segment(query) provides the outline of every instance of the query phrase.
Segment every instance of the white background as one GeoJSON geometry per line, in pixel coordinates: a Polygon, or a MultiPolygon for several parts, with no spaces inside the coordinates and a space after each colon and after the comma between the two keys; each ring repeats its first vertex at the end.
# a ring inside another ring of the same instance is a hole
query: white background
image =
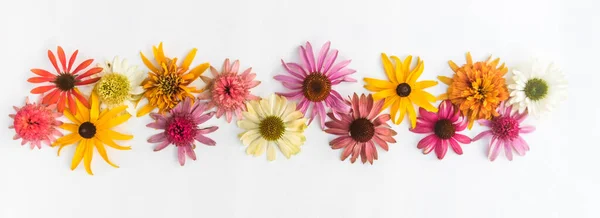
{"type": "MultiPolygon", "coordinates": [[[[311,125],[306,132],[307,140],[300,154],[287,160],[279,153],[276,161],[268,162],[265,157],[248,156],[236,136],[241,130],[221,119],[213,119],[208,122],[221,128],[211,136],[218,143],[216,147],[197,146],[198,160],[179,167],[174,146],[156,153],[146,139],[157,131],[145,127],[150,117],[133,118],[120,129],[135,135],[131,151],[109,150],[109,157],[122,168],[114,170],[96,155],[93,164],[94,176],[88,176],[82,166],[74,171],[69,169],[74,147],[67,148],[59,158],[54,147],[32,150],[12,140],[14,130],[5,129],[0,136],[0,218],[18,218],[197,217],[344,217],[599,217],[598,209],[600,192],[598,126],[597,91],[599,76],[597,61],[600,40],[598,5],[594,0],[514,0],[494,1],[452,0],[425,1],[387,0],[354,1],[296,0],[245,1],[241,0],[181,1],[152,0],[138,1],[107,0],[97,1],[20,0],[3,3],[0,12],[1,108],[0,124],[7,127],[11,124],[12,105],[21,105],[33,86],[25,81],[33,75],[29,68],[53,69],[45,53],[60,44],[69,53],[79,48],[78,63],[88,57],[101,62],[118,54],[141,66],[140,51],[151,55],[151,46],[163,42],[167,55],[182,57],[193,47],[199,48],[194,64],[209,62],[220,68],[225,58],[240,59],[243,68],[252,67],[262,82],[253,92],[262,96],[285,89],[271,77],[284,71],[279,60],[299,61],[297,48],[309,39],[317,49],[329,39],[333,47],[340,50],[340,59],[353,59],[350,67],[357,70],[358,83],[335,86],[344,96],[353,92],[366,93],[362,80],[364,76],[385,78],[379,56],[382,51],[403,57],[410,54],[423,57],[426,66],[422,79],[433,79],[438,75],[452,75],[447,60],[463,64],[465,52],[471,51],[475,59],[482,60],[493,54],[513,68],[534,56],[554,61],[563,68],[569,81],[569,99],[542,121],[527,120],[537,126],[537,131],[524,136],[531,146],[531,151],[509,162],[502,154],[494,163],[486,160],[486,141],[463,146],[465,155],[459,156],[449,151],[445,159],[439,162],[434,154],[424,156],[415,144],[424,135],[409,133],[407,121],[393,128],[399,133],[389,152],[380,151],[379,159],[373,166],[339,161],[340,151],[329,149],[328,142],[334,137],[321,131],[317,125],[311,125]]],[[[429,90],[435,94],[441,94],[447,86],[441,84],[429,90]]],[[[466,133],[472,137],[483,129],[477,127],[466,133]]]]}

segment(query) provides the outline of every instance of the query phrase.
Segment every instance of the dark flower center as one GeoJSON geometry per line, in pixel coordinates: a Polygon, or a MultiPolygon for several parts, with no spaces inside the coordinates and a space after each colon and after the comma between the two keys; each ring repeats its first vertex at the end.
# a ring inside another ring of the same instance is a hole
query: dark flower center
{"type": "Polygon", "coordinates": [[[173,142],[176,146],[189,145],[193,140],[195,136],[197,127],[193,121],[188,118],[189,117],[182,116],[178,117],[173,117],[168,126],[165,131],[166,131],[168,139],[173,142]]]}
{"type": "Polygon", "coordinates": [[[374,125],[372,122],[365,118],[360,118],[353,121],[350,126],[350,134],[352,138],[356,141],[361,142],[366,142],[370,140],[371,140],[375,133],[375,130],[374,125]]]}
{"type": "Polygon", "coordinates": [[[72,74],[66,73],[60,73],[56,78],[54,82],[59,89],[63,91],[68,91],[74,88],[75,86],[76,79],[75,78],[72,74]]]}
{"type": "Polygon", "coordinates": [[[260,122],[259,127],[259,131],[260,133],[263,138],[269,141],[275,141],[281,138],[283,135],[285,131],[285,126],[282,119],[276,116],[268,116],[260,122]]]}
{"type": "Polygon", "coordinates": [[[448,139],[454,136],[455,134],[455,128],[451,121],[447,119],[441,119],[436,122],[434,128],[434,132],[439,138],[444,139],[448,139]]]}
{"type": "Polygon", "coordinates": [[[179,86],[182,82],[182,80],[180,76],[176,74],[165,74],[167,75],[162,75],[158,76],[158,78],[156,82],[159,89],[164,95],[172,95],[178,93],[180,90],[179,86]]]}
{"type": "Polygon", "coordinates": [[[537,101],[543,99],[546,95],[548,91],[548,87],[547,83],[543,80],[538,78],[534,78],[529,80],[528,80],[525,86],[524,91],[526,96],[530,99],[534,101],[537,101]]]}
{"type": "Polygon", "coordinates": [[[94,137],[96,133],[96,129],[95,125],[90,122],[83,122],[79,127],[78,132],[80,136],[84,138],[89,139],[94,137]]]}
{"type": "Polygon", "coordinates": [[[498,117],[493,120],[492,129],[493,134],[503,139],[513,139],[519,136],[519,122],[516,120],[510,117],[498,117]]]}
{"type": "Polygon", "coordinates": [[[331,82],[323,73],[315,72],[310,74],[304,79],[302,87],[303,93],[306,98],[311,101],[315,102],[319,102],[325,100],[329,96],[331,89],[331,82]]]}
{"type": "Polygon", "coordinates": [[[396,87],[396,91],[397,95],[401,97],[405,97],[409,96],[411,92],[411,88],[409,84],[405,83],[401,83],[396,87]]]}

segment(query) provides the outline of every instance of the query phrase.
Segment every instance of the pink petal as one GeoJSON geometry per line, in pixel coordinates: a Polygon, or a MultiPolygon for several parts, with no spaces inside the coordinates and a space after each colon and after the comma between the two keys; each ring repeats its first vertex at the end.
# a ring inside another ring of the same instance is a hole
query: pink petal
{"type": "Polygon", "coordinates": [[[483,119],[478,120],[476,121],[481,125],[489,127],[491,127],[493,124],[491,120],[483,119]]]}
{"type": "Polygon", "coordinates": [[[381,135],[390,136],[398,134],[393,130],[389,128],[383,127],[378,127],[380,128],[375,128],[375,130],[376,134],[381,135]]]}
{"type": "Polygon", "coordinates": [[[231,71],[229,72],[236,73],[239,71],[239,60],[236,60],[232,65],[231,71]]]}
{"type": "Polygon", "coordinates": [[[230,123],[232,119],[232,115],[233,115],[231,111],[226,111],[225,113],[226,117],[226,121],[229,123],[230,123]]]}
{"type": "Polygon", "coordinates": [[[470,144],[471,140],[469,137],[461,134],[455,134],[452,138],[457,141],[463,144],[470,144]]]}
{"type": "Polygon", "coordinates": [[[497,157],[500,151],[500,148],[502,145],[503,140],[502,140],[497,137],[493,137],[490,143],[489,149],[488,152],[488,159],[489,157],[490,161],[494,161],[497,157]]]}
{"type": "Polygon", "coordinates": [[[170,145],[170,142],[166,140],[162,142],[159,145],[154,148],[154,151],[158,151],[162,150],[170,145]]]}
{"type": "Polygon", "coordinates": [[[524,121],[528,116],[528,113],[526,112],[522,113],[515,113],[513,116],[513,118],[517,120],[520,123],[524,121]]]}
{"type": "Polygon", "coordinates": [[[299,67],[295,68],[296,70],[299,68],[300,70],[300,72],[298,72],[293,69],[292,68],[291,64],[298,65],[294,63],[286,63],[282,60],[281,59],[282,64],[288,73],[297,78],[298,79],[303,79],[306,74],[306,73],[303,68],[299,67]]]}
{"type": "Polygon", "coordinates": [[[444,157],[448,149],[448,144],[447,140],[438,140],[436,144],[435,151],[436,154],[438,159],[442,160],[444,157]]]}
{"type": "MultiPolygon", "coordinates": [[[[310,103],[308,99],[304,98],[302,98],[302,99],[298,105],[297,106],[297,110],[301,112],[306,116],[306,112],[308,108],[309,103],[310,103]]],[[[301,91],[300,93],[302,93],[301,91]]]]}
{"type": "Polygon", "coordinates": [[[387,143],[387,142],[382,139],[378,137],[373,137],[372,140],[376,143],[383,149],[386,151],[390,150],[389,149],[389,147],[387,143]]]}
{"type": "Polygon", "coordinates": [[[487,136],[492,135],[492,131],[491,130],[487,130],[487,131],[482,132],[474,137],[472,140],[473,142],[478,140],[482,138],[487,136]]]}
{"type": "Polygon", "coordinates": [[[358,106],[359,112],[359,116],[362,117],[366,118],[369,115],[367,114],[371,111],[367,111],[368,106],[368,102],[366,97],[364,95],[361,95],[360,99],[359,97],[359,108],[358,106]]]}
{"type": "MultiPolygon", "coordinates": [[[[335,73],[330,74],[328,77],[330,81],[333,81],[344,77],[348,75],[353,74],[357,71],[356,70],[350,69],[343,69],[335,73]]],[[[347,82],[351,82],[353,81],[349,81],[347,82]]]]}
{"type": "Polygon", "coordinates": [[[342,136],[330,141],[329,145],[333,148],[331,149],[339,149],[347,146],[355,142],[354,141],[350,136],[342,136]]]}
{"type": "Polygon", "coordinates": [[[149,143],[155,143],[162,142],[166,140],[167,140],[167,138],[165,134],[166,133],[160,133],[156,134],[150,137],[148,140],[149,143]]]}
{"type": "Polygon", "coordinates": [[[322,73],[326,75],[328,75],[327,74],[331,68],[333,64],[337,58],[338,54],[338,50],[333,49],[329,54],[328,54],[324,62],[324,64],[323,68],[321,72],[322,73]]]}
{"type": "Polygon", "coordinates": [[[181,166],[184,166],[185,162],[185,150],[184,146],[177,146],[178,150],[178,159],[181,166]]]}
{"type": "Polygon", "coordinates": [[[210,146],[212,146],[216,145],[216,142],[213,140],[209,138],[204,136],[201,134],[196,134],[194,138],[194,139],[203,144],[210,146]]]}
{"type": "Polygon", "coordinates": [[[339,121],[327,121],[329,122],[325,122],[325,126],[329,128],[334,128],[341,129],[347,131],[349,131],[349,128],[350,126],[339,121]]]}
{"type": "Polygon", "coordinates": [[[366,160],[371,164],[373,164],[374,157],[375,155],[373,154],[377,152],[377,151],[372,141],[367,141],[364,148],[364,152],[366,156],[366,160]]]}
{"type": "Polygon", "coordinates": [[[337,135],[345,136],[349,135],[349,131],[347,130],[335,128],[331,128],[323,130],[327,133],[337,135]]]}
{"type": "Polygon", "coordinates": [[[282,82],[282,85],[286,88],[294,90],[298,89],[302,89],[302,84],[298,83],[292,83],[286,82],[282,82]]]}
{"type": "Polygon", "coordinates": [[[311,72],[314,72],[314,58],[312,48],[309,42],[306,43],[306,48],[303,46],[300,47],[300,55],[305,67],[311,72]]]}
{"type": "Polygon", "coordinates": [[[324,61],[326,58],[329,51],[330,45],[331,44],[328,40],[322,47],[319,53],[318,59],[317,62],[317,66],[316,71],[321,72],[322,72],[321,69],[322,71],[324,61]]]}
{"type": "Polygon", "coordinates": [[[354,147],[351,159],[351,163],[354,163],[358,157],[361,152],[362,148],[364,147],[364,143],[359,143],[361,142],[357,143],[354,147]]]}
{"type": "Polygon", "coordinates": [[[418,142],[417,147],[419,149],[423,149],[423,148],[435,145],[435,143],[440,139],[434,134],[430,134],[422,139],[418,142]]]}
{"type": "Polygon", "coordinates": [[[351,60],[344,60],[346,61],[342,61],[336,64],[326,73],[327,75],[339,73],[338,72],[345,67],[350,64],[351,60]]]}
{"type": "Polygon", "coordinates": [[[219,128],[216,126],[211,126],[213,127],[202,128],[204,129],[197,130],[197,133],[195,134],[206,134],[211,133],[217,130],[219,128]]]}
{"type": "MultiPolygon", "coordinates": [[[[460,114],[461,112],[457,110],[452,109],[453,113],[452,111],[452,114],[449,119],[452,123],[454,123],[458,121],[460,117],[460,114]]],[[[453,105],[452,107],[454,107],[453,105]]]]}
{"type": "MultiPolygon", "coordinates": [[[[183,146],[185,149],[185,151],[188,157],[192,159],[192,160],[196,160],[196,156],[195,152],[192,148],[192,146],[183,146]]],[[[235,69],[235,65],[234,68],[235,69]]],[[[235,72],[237,71],[233,71],[235,72]]]]}
{"type": "Polygon", "coordinates": [[[374,127],[375,126],[379,126],[383,124],[384,124],[391,119],[390,115],[388,114],[383,114],[381,115],[380,115],[373,120],[374,127]]]}
{"type": "Polygon", "coordinates": [[[435,130],[429,126],[424,125],[421,123],[417,123],[416,127],[414,128],[410,128],[409,131],[416,133],[431,133],[435,130]]]}
{"type": "Polygon", "coordinates": [[[360,109],[359,98],[357,94],[355,92],[352,98],[352,104],[351,102],[353,118],[356,119],[360,118],[360,109]]]}
{"type": "MultiPolygon", "coordinates": [[[[384,100],[382,99],[373,102],[373,107],[372,107],[370,112],[367,117],[367,119],[371,120],[377,116],[381,111],[382,107],[384,104],[384,100]]],[[[370,96],[372,96],[371,94],[370,96]]]]}
{"type": "Polygon", "coordinates": [[[305,80],[303,79],[311,72],[307,72],[307,69],[304,68],[300,65],[296,63],[287,63],[289,69],[295,72],[301,76],[299,77],[301,80],[305,80]]]}
{"type": "Polygon", "coordinates": [[[356,142],[354,141],[353,140],[352,144],[349,145],[345,147],[344,151],[342,152],[341,159],[343,161],[351,154],[353,150],[356,145],[356,142]]]}
{"type": "Polygon", "coordinates": [[[375,134],[375,137],[377,137],[389,143],[396,143],[396,140],[391,136],[379,135],[375,134]]]}
{"type": "Polygon", "coordinates": [[[461,146],[458,143],[458,142],[451,138],[447,141],[451,144],[450,145],[454,151],[456,153],[460,155],[464,154],[463,153],[461,146]]]}
{"type": "Polygon", "coordinates": [[[507,141],[505,141],[504,144],[505,154],[508,160],[511,161],[512,161],[513,157],[512,150],[510,143],[507,141]]]}
{"type": "Polygon", "coordinates": [[[529,133],[533,132],[536,128],[533,126],[524,126],[519,129],[519,133],[529,133]]]}
{"type": "Polygon", "coordinates": [[[298,79],[289,76],[283,75],[277,75],[273,77],[275,78],[274,79],[281,82],[287,82],[293,84],[302,84],[302,81],[298,79]]]}
{"type": "Polygon", "coordinates": [[[448,102],[447,100],[443,102],[439,105],[438,115],[440,120],[441,119],[448,119],[452,113],[452,105],[449,100],[448,102]]]}
{"type": "Polygon", "coordinates": [[[529,145],[527,143],[523,138],[519,136],[519,137],[516,138],[516,140],[520,141],[521,144],[526,151],[529,151],[530,149],[529,145]]]}
{"type": "Polygon", "coordinates": [[[319,117],[321,129],[324,129],[325,127],[325,122],[326,114],[324,106],[322,102],[315,102],[315,106],[316,106],[319,117]]]}
{"type": "Polygon", "coordinates": [[[462,118],[458,120],[457,123],[452,123],[455,124],[455,130],[456,132],[460,132],[464,130],[465,130],[468,125],[468,120],[466,118],[462,117],[460,117],[462,118]]]}
{"type": "Polygon", "coordinates": [[[513,147],[518,154],[522,156],[525,155],[526,151],[526,150],[521,141],[517,139],[511,141],[511,143],[513,147]]]}
{"type": "MultiPolygon", "coordinates": [[[[201,124],[205,122],[214,116],[215,112],[210,112],[203,115],[196,117],[193,118],[193,122],[196,124],[201,124]]],[[[229,114],[231,115],[230,111],[229,114]]],[[[232,116],[227,117],[229,118],[232,116]]],[[[230,121],[231,120],[227,121],[230,122],[230,121]]]]}
{"type": "Polygon", "coordinates": [[[436,113],[430,112],[426,110],[423,108],[419,107],[419,113],[420,117],[421,117],[426,120],[430,122],[434,122],[438,121],[438,115],[436,113]]]}
{"type": "Polygon", "coordinates": [[[277,94],[285,97],[290,99],[294,99],[299,97],[303,95],[302,91],[295,91],[293,92],[286,93],[276,92],[276,94],[277,94]]]}

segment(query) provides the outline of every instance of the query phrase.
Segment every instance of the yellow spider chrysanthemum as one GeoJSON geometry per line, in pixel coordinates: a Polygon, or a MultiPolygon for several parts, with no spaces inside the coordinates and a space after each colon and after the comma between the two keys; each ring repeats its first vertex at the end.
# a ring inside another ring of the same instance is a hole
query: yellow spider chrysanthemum
{"type": "Polygon", "coordinates": [[[122,113],[127,107],[126,105],[120,106],[110,109],[104,109],[101,113],[98,97],[96,93],[92,93],[90,101],[91,105],[89,109],[77,101],[77,111],[76,115],[72,115],[68,110],[64,110],[64,116],[74,123],[63,123],[60,127],[71,132],[71,133],[56,140],[51,146],[59,146],[58,155],[63,148],[69,145],[78,144],[71,165],[71,170],[75,169],[83,158],[86,171],[88,174],[93,175],[91,168],[91,164],[94,146],[102,158],[111,166],[118,168],[118,166],[111,162],[108,158],[104,145],[120,150],[130,150],[130,147],[120,146],[112,140],[130,140],[134,136],[123,134],[110,129],[128,120],[132,116],[127,113],[122,113]]]}
{"type": "Polygon", "coordinates": [[[161,42],[158,47],[153,47],[154,58],[158,64],[157,67],[152,63],[140,52],[141,58],[150,71],[147,78],[143,81],[142,85],[145,90],[144,95],[148,100],[148,104],[141,108],[137,113],[138,117],[147,114],[158,107],[160,113],[167,112],[181,101],[186,98],[194,99],[193,92],[200,92],[194,87],[188,86],[201,75],[210,65],[207,63],[200,64],[187,72],[195,56],[197,49],[194,48],[186,57],[179,67],[177,64],[177,58],[172,59],[164,55],[161,42]]]}
{"type": "Polygon", "coordinates": [[[417,81],[423,71],[424,67],[423,61],[417,56],[417,66],[410,70],[412,60],[412,56],[408,56],[404,61],[395,56],[390,56],[395,63],[395,67],[386,54],[382,52],[381,56],[385,72],[389,80],[382,80],[370,78],[365,78],[366,85],[364,86],[368,91],[376,92],[373,96],[375,100],[381,99],[385,99],[384,109],[391,106],[391,119],[396,124],[400,124],[403,120],[406,113],[408,114],[413,129],[416,125],[416,114],[413,103],[420,107],[432,112],[437,112],[437,108],[430,103],[437,101],[434,95],[422,90],[439,84],[435,81],[431,80],[417,81]],[[396,119],[397,112],[400,112],[400,116],[396,119]]]}

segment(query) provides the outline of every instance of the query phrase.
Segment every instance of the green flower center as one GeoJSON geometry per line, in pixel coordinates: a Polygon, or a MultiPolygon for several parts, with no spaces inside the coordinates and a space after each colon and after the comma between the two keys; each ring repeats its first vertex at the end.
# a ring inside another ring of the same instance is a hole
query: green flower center
{"type": "Polygon", "coordinates": [[[96,86],[96,91],[101,101],[109,105],[118,105],[123,103],[129,96],[130,91],[131,87],[130,83],[127,77],[121,74],[115,73],[110,73],[103,76],[98,82],[96,86]]]}
{"type": "Polygon", "coordinates": [[[542,99],[546,97],[546,95],[548,92],[548,87],[547,82],[543,80],[538,78],[535,78],[528,80],[525,86],[524,91],[526,96],[530,99],[534,101],[537,101],[542,99]]]}
{"type": "Polygon", "coordinates": [[[156,80],[157,86],[160,92],[165,95],[170,96],[179,92],[180,90],[179,86],[182,82],[181,76],[180,76],[176,74],[165,74],[167,75],[162,75],[158,76],[158,79],[156,80]]]}
{"type": "Polygon", "coordinates": [[[282,119],[276,116],[268,116],[260,122],[259,126],[259,130],[262,137],[267,140],[270,141],[275,141],[281,138],[283,135],[285,131],[285,127],[282,119]]]}

